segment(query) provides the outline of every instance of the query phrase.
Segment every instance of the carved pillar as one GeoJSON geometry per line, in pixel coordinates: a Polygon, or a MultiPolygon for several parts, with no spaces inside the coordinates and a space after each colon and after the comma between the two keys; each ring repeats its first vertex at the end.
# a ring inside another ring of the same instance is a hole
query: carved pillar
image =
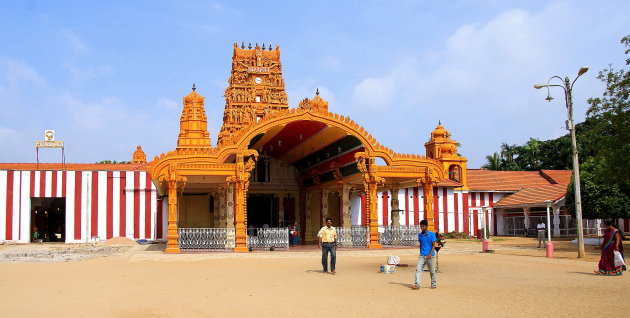
{"type": "Polygon", "coordinates": [[[285,197],[286,197],[284,193],[280,193],[278,200],[278,218],[279,226],[286,226],[285,222],[284,221],[285,216],[284,209],[284,203],[285,197]]]}
{"type": "Polygon", "coordinates": [[[558,205],[554,205],[553,208],[553,222],[554,226],[553,231],[553,236],[556,237],[560,236],[561,235],[560,230],[560,206],[558,205]]]}
{"type": "Polygon", "coordinates": [[[300,203],[301,196],[299,192],[298,192],[294,194],[295,201],[294,199],[294,212],[295,210],[294,218],[293,222],[298,225],[300,231],[302,230],[300,220],[301,220],[300,216],[300,212],[301,202],[300,203]]]}
{"type": "Polygon", "coordinates": [[[369,229],[369,239],[368,248],[383,248],[379,242],[380,233],[378,232],[377,189],[379,183],[384,183],[384,179],[377,175],[377,168],[374,157],[370,157],[366,152],[357,152],[355,155],[355,159],[357,163],[358,170],[362,172],[364,180],[364,187],[366,192],[367,210],[366,208],[367,222],[369,229]]]}
{"type": "Polygon", "coordinates": [[[218,227],[225,228],[227,227],[226,202],[226,192],[225,188],[221,187],[220,187],[218,191],[219,201],[219,222],[218,227]]]}
{"type": "Polygon", "coordinates": [[[304,230],[305,236],[305,240],[306,242],[310,242],[314,239],[313,234],[312,228],[311,213],[311,193],[306,191],[305,196],[305,213],[306,225],[304,230]]]}
{"type": "Polygon", "coordinates": [[[324,226],[326,224],[325,220],[328,216],[329,218],[328,205],[328,192],[326,189],[322,189],[321,192],[321,206],[320,223],[320,227],[324,226]]]}
{"type": "Polygon", "coordinates": [[[432,181],[426,178],[422,181],[422,185],[424,200],[424,209],[428,226],[428,231],[435,231],[434,223],[433,198],[433,188],[434,186],[432,181]]]}
{"type": "Polygon", "coordinates": [[[392,226],[400,226],[400,219],[399,204],[399,200],[398,196],[399,188],[398,186],[393,186],[391,189],[391,214],[392,226]]]}
{"type": "Polygon", "coordinates": [[[178,183],[181,183],[182,189],[186,179],[185,177],[177,176],[172,167],[169,172],[169,174],[161,181],[166,181],[168,185],[168,211],[167,242],[167,246],[164,253],[179,253],[180,251],[178,244],[178,223],[177,209],[178,193],[178,183]]]}
{"type": "Polygon", "coordinates": [[[225,193],[226,201],[226,224],[227,228],[234,228],[234,188],[233,184],[228,184],[226,191],[225,189],[226,195],[225,193]]]}
{"type": "Polygon", "coordinates": [[[342,209],[343,222],[342,223],[344,228],[350,228],[352,225],[351,204],[350,197],[351,188],[348,184],[343,184],[341,193],[342,209]]]}
{"type": "Polygon", "coordinates": [[[378,184],[375,178],[370,178],[371,180],[367,182],[367,195],[368,207],[367,212],[369,215],[369,239],[368,248],[382,248],[381,244],[379,243],[380,233],[378,232],[377,199],[377,188],[378,184]]]}
{"type": "Polygon", "coordinates": [[[530,227],[530,209],[529,207],[525,207],[524,209],[523,207],[524,217],[524,225],[526,232],[530,227]]]}
{"type": "Polygon", "coordinates": [[[226,182],[233,184],[234,194],[234,215],[235,241],[234,252],[247,252],[248,250],[247,246],[246,223],[246,198],[249,181],[250,171],[254,168],[256,160],[258,156],[257,152],[252,150],[247,150],[245,154],[238,154],[236,157],[236,165],[235,176],[231,176],[227,178],[226,182]]]}

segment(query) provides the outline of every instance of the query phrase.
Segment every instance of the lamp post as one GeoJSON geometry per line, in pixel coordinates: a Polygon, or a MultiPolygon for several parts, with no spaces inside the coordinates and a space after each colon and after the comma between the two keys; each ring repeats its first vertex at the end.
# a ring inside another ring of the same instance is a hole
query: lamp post
{"type": "Polygon", "coordinates": [[[573,170],[574,176],[575,204],[577,224],[578,257],[579,258],[585,257],[582,217],[580,181],[578,154],[575,127],[573,117],[572,89],[575,82],[579,77],[588,71],[588,67],[584,66],[579,69],[576,79],[574,79],[572,83],[567,75],[564,79],[558,76],[553,76],[548,80],[547,84],[538,84],[534,85],[534,88],[539,89],[547,86],[548,96],[544,99],[550,102],[553,99],[550,95],[550,87],[560,87],[564,89],[566,106],[568,113],[568,129],[570,130],[572,143],[573,170]],[[554,79],[560,80],[562,84],[549,84],[554,79]]]}
{"type": "Polygon", "coordinates": [[[552,204],[552,200],[545,200],[547,216],[547,228],[548,240],[546,244],[546,257],[553,258],[554,256],[554,251],[553,244],[551,241],[551,232],[550,213],[550,209],[552,204]]]}

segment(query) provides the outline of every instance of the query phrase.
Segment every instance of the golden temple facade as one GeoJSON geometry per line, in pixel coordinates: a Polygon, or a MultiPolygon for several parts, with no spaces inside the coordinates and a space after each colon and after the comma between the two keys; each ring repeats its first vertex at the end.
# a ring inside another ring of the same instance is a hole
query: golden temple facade
{"type": "Polygon", "coordinates": [[[303,99],[297,108],[290,109],[282,75],[279,47],[234,45],[231,72],[225,92],[225,108],[216,148],[211,145],[204,108],[204,99],[195,89],[184,98],[177,149],[154,158],[148,169],[159,194],[168,197],[167,253],[178,253],[178,227],[213,227],[234,229],[233,250],[237,252],[247,251],[247,224],[281,226],[297,223],[303,233],[302,240],[313,243],[316,232],[328,216],[341,227],[351,227],[350,196],[365,197],[365,223],[369,228],[369,248],[380,248],[377,209],[377,192],[387,188],[397,193],[400,188],[421,187],[425,216],[433,230],[433,191],[439,182],[449,179],[459,188],[465,187],[467,159],[457,154],[457,143],[450,139],[450,134],[439,124],[426,146],[426,155],[397,153],[376,141],[365,129],[345,116],[329,112],[327,103],[317,92],[313,99],[303,99]]]}

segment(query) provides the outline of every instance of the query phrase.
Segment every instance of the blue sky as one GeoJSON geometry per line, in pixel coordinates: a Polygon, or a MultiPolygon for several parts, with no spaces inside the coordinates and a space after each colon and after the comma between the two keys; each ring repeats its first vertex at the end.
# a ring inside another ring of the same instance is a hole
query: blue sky
{"type": "MultiPolygon", "coordinates": [[[[368,130],[378,141],[398,152],[424,154],[425,143],[439,119],[461,145],[460,153],[469,158],[469,167],[478,168],[486,155],[498,150],[502,142],[521,144],[533,137],[545,140],[562,136],[566,113],[561,90],[551,91],[556,98],[552,103],[545,102],[546,92],[531,87],[555,75],[574,77],[581,65],[591,68],[574,86],[575,119],[583,121],[588,98],[601,95],[604,87],[596,78],[597,72],[611,63],[621,69],[625,58],[619,39],[630,32],[629,1],[403,1],[4,1],[0,3],[0,154],[0,162],[35,162],[34,140],[42,140],[44,129],[56,129],[57,139],[65,141],[67,162],[93,163],[102,160],[129,160],[137,145],[142,145],[149,159],[175,148],[183,99],[195,82],[199,93],[205,97],[211,141],[215,145],[225,101],[222,97],[230,71],[233,42],[260,42],[280,46],[289,105],[294,108],[302,98],[313,97],[316,87],[330,103],[330,111],[348,116],[368,130]]],[[[39,153],[41,162],[59,162],[61,153],[46,148],[39,153]]]]}

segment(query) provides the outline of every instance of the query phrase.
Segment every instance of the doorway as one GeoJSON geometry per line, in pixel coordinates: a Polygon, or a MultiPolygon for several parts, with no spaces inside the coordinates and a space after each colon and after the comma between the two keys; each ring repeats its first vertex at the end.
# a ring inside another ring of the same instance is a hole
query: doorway
{"type": "Polygon", "coordinates": [[[30,242],[65,242],[66,210],[66,198],[31,198],[31,221],[30,242]]]}
{"type": "Polygon", "coordinates": [[[278,212],[278,199],[272,194],[249,194],[247,200],[247,216],[248,228],[250,225],[256,228],[262,228],[265,224],[271,227],[279,227],[278,212]]]}

